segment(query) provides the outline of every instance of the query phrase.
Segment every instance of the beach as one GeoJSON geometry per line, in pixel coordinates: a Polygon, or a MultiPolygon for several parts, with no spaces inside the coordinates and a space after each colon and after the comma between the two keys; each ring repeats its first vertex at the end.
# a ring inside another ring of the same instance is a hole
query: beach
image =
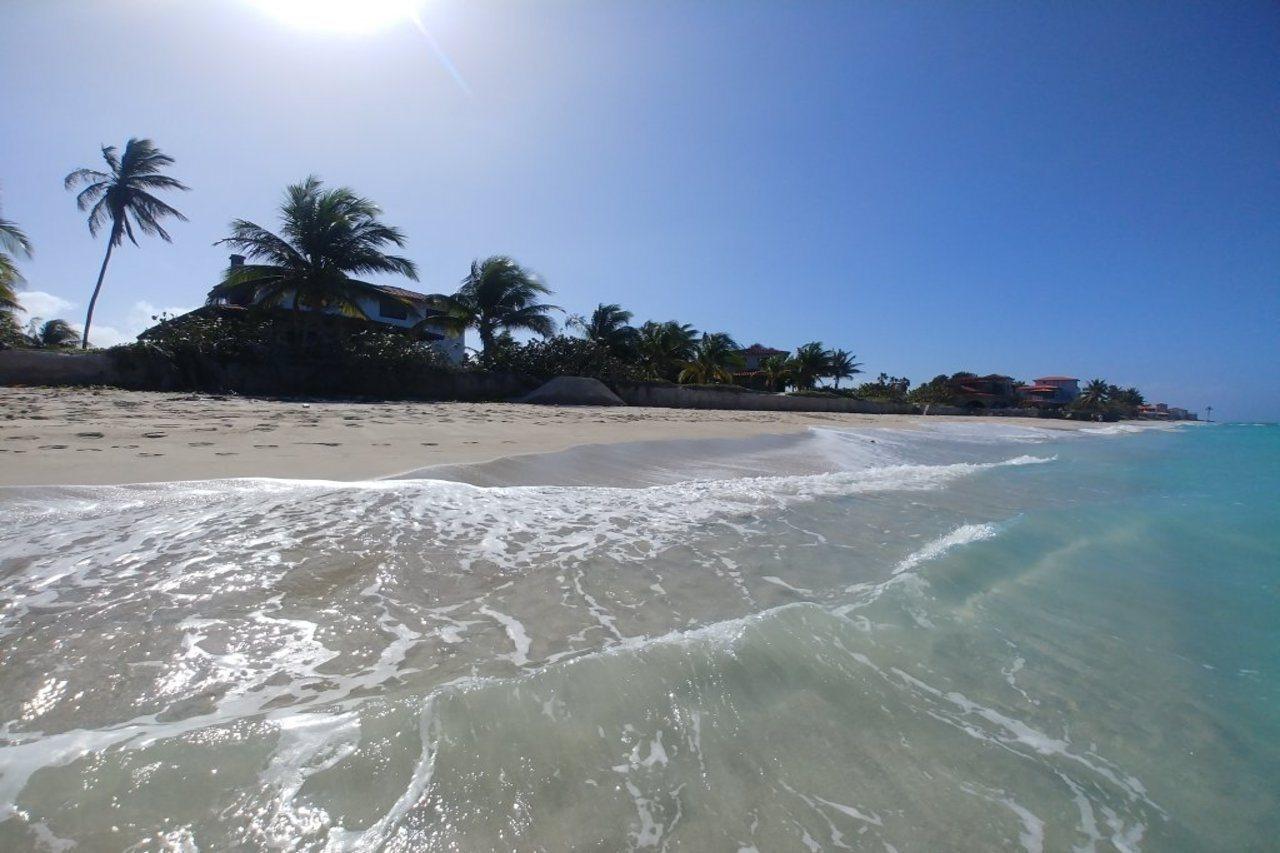
{"type": "Polygon", "coordinates": [[[1277,739],[1271,705],[1277,669],[1274,597],[1255,592],[1274,582],[1275,430],[1032,421],[486,405],[277,401],[97,390],[8,389],[3,395],[0,580],[0,847],[122,849],[888,849],[1250,849],[1275,836],[1277,739]],[[1200,631],[1206,604],[1239,617],[1200,631]]]}
{"type": "MultiPolygon", "coordinates": [[[[244,477],[300,478],[354,481],[392,476],[436,465],[476,463],[517,455],[562,451],[575,446],[665,440],[729,439],[800,433],[812,427],[907,428],[943,421],[978,422],[967,418],[924,418],[919,416],[699,410],[625,407],[554,407],[501,403],[349,402],[257,399],[218,395],[129,391],[109,388],[0,388],[0,485],[96,485],[244,477]]],[[[991,422],[1056,430],[1078,430],[1099,425],[1059,420],[998,418],[991,422]]]]}

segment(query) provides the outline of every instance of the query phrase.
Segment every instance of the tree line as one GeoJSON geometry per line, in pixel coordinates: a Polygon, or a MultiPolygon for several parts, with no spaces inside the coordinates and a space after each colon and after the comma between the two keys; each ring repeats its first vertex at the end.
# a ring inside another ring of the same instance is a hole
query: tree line
{"type": "MultiPolygon", "coordinates": [[[[474,262],[455,293],[428,296],[433,312],[416,331],[428,328],[454,334],[475,330],[481,345],[471,360],[482,367],[523,368],[535,361],[545,371],[569,368],[614,376],[699,384],[749,382],[762,390],[812,392],[820,379],[829,380],[828,391],[866,398],[927,403],[958,403],[957,376],[940,376],[911,390],[909,380],[884,374],[855,388],[840,389],[840,383],[863,372],[853,353],[814,341],[763,360],[748,374],[740,346],[727,332],[700,331],[675,319],[632,324],[633,314],[614,303],[600,303],[589,317],[571,315],[565,325],[571,335],[558,334],[554,315],[564,310],[544,300],[552,291],[538,276],[509,257],[498,255],[474,262]],[[530,333],[544,342],[517,343],[518,333],[530,333]]],[[[286,188],[276,231],[242,218],[231,221],[229,235],[216,243],[234,248],[246,262],[227,268],[208,298],[288,310],[300,325],[330,314],[368,320],[361,297],[409,301],[364,279],[371,274],[396,275],[418,281],[417,265],[397,252],[407,244],[403,231],[384,222],[378,205],[346,187],[329,188],[314,175],[286,188]]],[[[165,172],[176,162],[148,139],[130,138],[121,152],[112,145],[100,148],[104,168],[75,168],[63,181],[86,216],[91,236],[106,233],[106,249],[91,295],[79,343],[87,349],[93,316],[114,250],[127,240],[137,246],[139,234],[172,242],[165,222],[188,218],[159,195],[190,188],[165,172]]],[[[16,224],[0,217],[0,342],[38,347],[74,346],[76,332],[66,320],[33,318],[25,330],[17,325],[18,259],[32,256],[32,242],[16,224]]],[[[1144,401],[1140,392],[1093,379],[1071,406],[1078,412],[1135,414],[1144,401]]]]}

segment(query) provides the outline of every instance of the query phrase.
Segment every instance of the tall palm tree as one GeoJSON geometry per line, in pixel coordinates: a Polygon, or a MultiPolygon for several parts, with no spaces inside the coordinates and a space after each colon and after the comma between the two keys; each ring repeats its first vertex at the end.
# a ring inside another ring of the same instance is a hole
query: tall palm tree
{"type": "Polygon", "coordinates": [[[589,319],[576,318],[573,324],[579,327],[586,338],[602,346],[614,356],[625,357],[634,353],[637,342],[638,332],[630,323],[633,313],[622,309],[620,305],[600,303],[596,308],[589,319]]]}
{"type": "Polygon", "coordinates": [[[31,243],[26,235],[14,222],[0,217],[0,313],[7,313],[21,309],[17,299],[16,286],[24,281],[17,268],[16,261],[17,256],[29,258],[33,252],[31,243]]]}
{"type": "Polygon", "coordinates": [[[88,308],[81,345],[87,348],[93,313],[113,250],[127,238],[137,246],[135,229],[146,235],[155,235],[170,243],[172,239],[160,222],[169,216],[186,222],[184,215],[152,194],[157,191],[190,189],[177,180],[161,173],[164,168],[174,163],[173,158],[162,153],[151,140],[130,138],[120,156],[114,146],[102,146],[102,155],[110,171],[81,168],[69,173],[63,182],[68,190],[83,187],[77,195],[77,206],[82,211],[89,211],[88,225],[91,235],[96,236],[104,226],[110,225],[108,246],[88,308]]]}
{"type": "Polygon", "coordinates": [[[403,232],[380,221],[381,210],[376,204],[345,187],[326,189],[320,179],[310,175],[303,182],[289,186],[279,212],[282,226],[278,235],[252,222],[238,219],[230,223],[231,235],[216,242],[240,250],[249,262],[227,269],[222,282],[210,290],[209,301],[223,299],[271,307],[289,305],[300,319],[302,311],[327,312],[367,319],[360,296],[396,299],[375,285],[351,276],[372,273],[398,274],[417,280],[416,265],[405,257],[385,253],[390,246],[402,248],[406,241],[403,232]]]}
{"type": "Polygon", "coordinates": [[[839,388],[840,379],[851,379],[855,375],[861,373],[861,363],[855,361],[856,356],[842,349],[837,349],[829,354],[829,362],[827,376],[833,379],[835,388],[839,388]]]}
{"type": "Polygon", "coordinates": [[[463,281],[459,290],[451,296],[435,296],[432,301],[443,316],[433,321],[459,333],[468,328],[475,328],[480,338],[483,356],[492,354],[499,332],[526,330],[547,338],[555,333],[556,325],[550,314],[561,309],[557,306],[540,302],[540,297],[552,292],[534,273],[523,268],[508,256],[494,256],[482,261],[473,261],[470,273],[463,281]]]}
{"type": "Polygon", "coordinates": [[[65,319],[54,319],[41,323],[39,318],[33,318],[28,326],[27,337],[32,346],[39,348],[62,348],[74,346],[80,336],[65,319]]]}
{"type": "Polygon", "coordinates": [[[641,361],[650,379],[675,379],[683,364],[695,358],[699,332],[690,325],[671,320],[664,322],[648,321],[639,328],[638,345],[641,361]]]}
{"type": "Polygon", "coordinates": [[[820,377],[829,375],[831,353],[823,347],[822,342],[811,342],[798,347],[791,361],[791,372],[793,384],[799,389],[813,389],[816,380],[820,377]]]}
{"type": "Polygon", "coordinates": [[[776,392],[782,389],[791,378],[791,372],[792,368],[790,359],[784,355],[775,355],[764,359],[760,365],[760,372],[763,376],[768,390],[776,392]]]}
{"type": "Polygon", "coordinates": [[[743,361],[739,353],[740,347],[727,333],[705,333],[697,343],[692,359],[688,361],[677,377],[680,383],[727,383],[732,381],[732,373],[735,368],[741,368],[743,361]]]}

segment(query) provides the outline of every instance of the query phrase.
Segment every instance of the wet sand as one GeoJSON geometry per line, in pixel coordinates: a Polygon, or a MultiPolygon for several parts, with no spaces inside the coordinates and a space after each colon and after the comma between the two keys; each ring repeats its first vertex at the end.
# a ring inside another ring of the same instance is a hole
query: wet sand
{"type": "MultiPolygon", "coordinates": [[[[928,419],[921,416],[695,410],[628,407],[555,407],[502,403],[363,402],[275,400],[215,395],[127,391],[107,388],[0,388],[0,485],[93,485],[241,477],[306,478],[355,481],[391,476],[437,465],[476,463],[521,454],[556,452],[582,445],[671,440],[738,438],[796,433],[812,427],[910,427],[928,419]]],[[[991,422],[1071,430],[1092,425],[1054,420],[999,418],[991,422]]]]}

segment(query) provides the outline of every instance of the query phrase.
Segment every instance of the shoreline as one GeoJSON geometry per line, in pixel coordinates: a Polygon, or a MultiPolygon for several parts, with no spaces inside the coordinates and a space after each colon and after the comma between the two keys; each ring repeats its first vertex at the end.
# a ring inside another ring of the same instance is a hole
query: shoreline
{"type": "Polygon", "coordinates": [[[290,401],[203,394],[128,391],[108,388],[4,388],[0,397],[0,486],[109,485],[253,477],[355,481],[398,477],[436,466],[475,465],[513,457],[552,453],[592,446],[668,440],[738,439],[795,434],[813,427],[909,429],[939,422],[989,423],[1068,431],[1099,428],[1094,422],[1047,419],[617,407],[560,407],[513,403],[290,401]]]}

